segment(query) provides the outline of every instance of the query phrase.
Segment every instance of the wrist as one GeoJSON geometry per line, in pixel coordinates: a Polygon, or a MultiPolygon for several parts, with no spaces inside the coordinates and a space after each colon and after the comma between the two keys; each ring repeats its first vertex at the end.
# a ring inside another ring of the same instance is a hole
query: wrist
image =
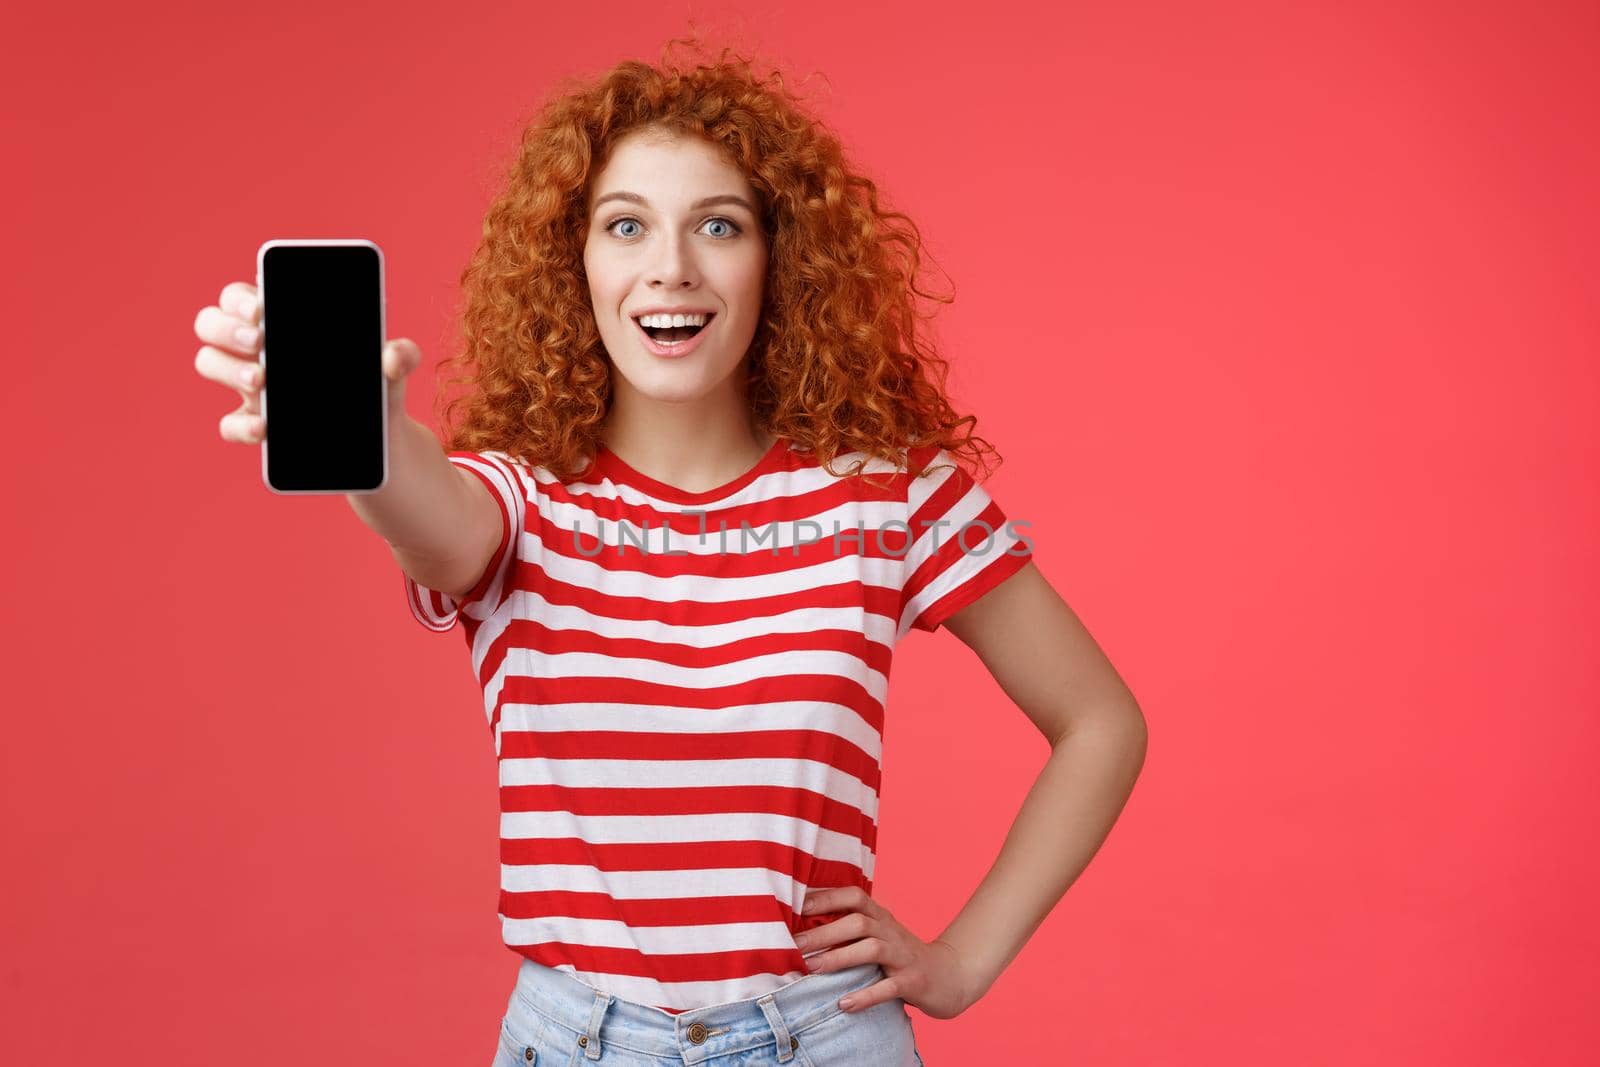
{"type": "Polygon", "coordinates": [[[933,944],[947,951],[954,961],[960,983],[960,1001],[963,1010],[980,1000],[992,985],[994,977],[987,973],[979,955],[946,937],[935,938],[933,944]]]}

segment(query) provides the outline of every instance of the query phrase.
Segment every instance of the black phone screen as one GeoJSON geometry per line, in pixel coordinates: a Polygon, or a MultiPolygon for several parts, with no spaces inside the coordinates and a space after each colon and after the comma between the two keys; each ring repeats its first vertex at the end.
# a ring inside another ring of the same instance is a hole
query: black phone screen
{"type": "Polygon", "coordinates": [[[268,241],[258,252],[258,285],[262,301],[262,361],[265,374],[261,400],[266,427],[263,448],[263,478],[269,489],[282,493],[363,493],[383,488],[387,472],[387,389],[381,370],[385,309],[382,253],[374,243],[362,240],[333,241],[268,241]]]}

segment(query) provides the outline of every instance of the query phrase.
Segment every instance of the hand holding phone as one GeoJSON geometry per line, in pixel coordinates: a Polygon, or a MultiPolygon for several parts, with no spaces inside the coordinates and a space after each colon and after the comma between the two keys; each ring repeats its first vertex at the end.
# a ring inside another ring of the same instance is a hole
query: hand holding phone
{"type": "MultiPolygon", "coordinates": [[[[202,308],[195,318],[194,333],[202,343],[195,357],[195,369],[202,377],[234,389],[243,399],[239,407],[220,418],[219,433],[223,440],[244,444],[260,444],[266,439],[266,419],[262,400],[266,369],[262,364],[262,295],[259,286],[243,281],[232,281],[222,288],[217,304],[202,308]]],[[[421,364],[421,351],[410,339],[391,339],[381,350],[381,373],[387,389],[387,411],[384,418],[390,421],[405,414],[405,378],[421,364]]]]}

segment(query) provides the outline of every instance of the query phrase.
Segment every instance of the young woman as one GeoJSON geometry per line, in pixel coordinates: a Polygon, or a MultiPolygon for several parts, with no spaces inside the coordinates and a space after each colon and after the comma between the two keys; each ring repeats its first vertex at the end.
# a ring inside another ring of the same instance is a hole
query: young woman
{"type": "MultiPolygon", "coordinates": [[[[956,1016],[987,990],[1100,845],[1130,791],[1145,751],[1143,717],[1111,665],[1031,562],[1031,544],[954,456],[985,451],[944,396],[943,366],[916,331],[917,232],[895,230],[870,181],[851,173],[838,142],[784,92],[724,57],[686,70],[630,62],[557,94],[530,128],[463,281],[466,290],[463,419],[444,447],[404,410],[403,387],[421,352],[401,339],[383,353],[391,388],[391,478],[382,492],[348,499],[393,549],[416,620],[439,632],[462,622],[500,764],[502,937],[523,960],[503,1021],[497,1064],[921,1064],[906,1004],[941,1019],[956,1016]],[[1054,749],[996,864],[968,905],[937,939],[922,941],[872,897],[884,708],[892,653],[899,638],[944,624],[973,649],[1054,749]]],[[[223,421],[225,438],[259,441],[259,369],[229,354],[256,351],[232,332],[255,324],[254,291],[236,284],[200,320],[202,374],[231,382],[243,371],[246,405],[223,421]]]]}

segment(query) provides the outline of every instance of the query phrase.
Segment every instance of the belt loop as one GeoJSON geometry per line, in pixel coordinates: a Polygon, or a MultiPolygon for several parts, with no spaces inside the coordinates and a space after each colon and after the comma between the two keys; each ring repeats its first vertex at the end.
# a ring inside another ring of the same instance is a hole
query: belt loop
{"type": "Polygon", "coordinates": [[[581,1043],[585,1044],[585,1054],[588,1059],[593,1060],[599,1059],[601,1054],[599,1032],[604,1014],[612,1001],[612,996],[596,989],[585,1040],[581,1043]]]}
{"type": "Polygon", "coordinates": [[[776,1007],[773,994],[770,993],[758,998],[757,1002],[764,1014],[775,1036],[777,1048],[777,1061],[784,1064],[794,1057],[794,1042],[788,1031],[786,1023],[782,1015],[776,1007]]]}

